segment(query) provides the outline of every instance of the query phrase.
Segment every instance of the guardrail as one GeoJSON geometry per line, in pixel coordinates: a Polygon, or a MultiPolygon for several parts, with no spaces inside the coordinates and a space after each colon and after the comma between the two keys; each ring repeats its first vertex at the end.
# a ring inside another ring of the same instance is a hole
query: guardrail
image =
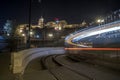
{"type": "Polygon", "coordinates": [[[17,52],[13,52],[11,55],[11,66],[13,74],[24,74],[24,71],[29,62],[36,58],[47,55],[58,54],[64,54],[65,52],[64,48],[62,47],[53,48],[55,47],[51,48],[34,48],[21,51],[17,52]]]}

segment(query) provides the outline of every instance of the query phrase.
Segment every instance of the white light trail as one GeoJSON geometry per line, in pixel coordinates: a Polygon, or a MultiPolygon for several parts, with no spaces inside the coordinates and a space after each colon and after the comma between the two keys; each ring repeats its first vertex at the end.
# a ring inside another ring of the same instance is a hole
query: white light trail
{"type": "Polygon", "coordinates": [[[91,32],[87,32],[83,35],[80,35],[72,39],[74,40],[78,39],[77,40],[87,37],[89,37],[95,35],[104,33],[117,30],[120,30],[120,26],[116,27],[114,27],[110,28],[97,31],[91,32]]]}

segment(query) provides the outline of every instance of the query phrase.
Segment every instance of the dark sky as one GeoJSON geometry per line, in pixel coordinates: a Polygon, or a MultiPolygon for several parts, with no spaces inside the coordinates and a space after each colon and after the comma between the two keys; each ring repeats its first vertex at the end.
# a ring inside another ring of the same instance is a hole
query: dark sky
{"type": "MultiPolygon", "coordinates": [[[[54,20],[55,17],[59,18],[61,20],[65,19],[69,23],[79,23],[83,20],[89,21],[90,20],[94,20],[95,17],[104,16],[105,16],[115,10],[120,9],[120,0],[42,0],[40,4],[38,1],[39,0],[32,0],[32,23],[37,23],[40,16],[43,16],[45,18],[45,22],[49,21],[54,20]]],[[[28,16],[29,0],[2,0],[0,3],[0,26],[4,24],[7,19],[9,19],[16,20],[16,23],[28,23],[28,16]]]]}

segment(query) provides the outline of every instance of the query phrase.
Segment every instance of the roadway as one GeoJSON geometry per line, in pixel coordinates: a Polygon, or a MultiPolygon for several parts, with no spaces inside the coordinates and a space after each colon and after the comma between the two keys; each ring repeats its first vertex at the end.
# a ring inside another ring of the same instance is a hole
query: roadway
{"type": "MultiPolygon", "coordinates": [[[[19,77],[14,74],[14,76],[11,72],[9,67],[10,61],[10,53],[1,53],[0,56],[0,62],[1,66],[0,71],[0,80],[41,80],[39,79],[44,80],[120,80],[120,72],[116,71],[103,67],[96,65],[91,64],[84,61],[77,61],[70,58],[65,55],[65,53],[58,54],[56,54],[61,52],[58,52],[57,52],[53,54],[44,54],[44,52],[42,52],[40,57],[37,58],[32,60],[27,66],[25,70],[23,75],[19,76],[19,77]]],[[[51,51],[50,49],[49,53],[51,51]]],[[[54,49],[56,49],[55,47],[54,49]]],[[[61,51],[61,47],[60,50],[61,51]]],[[[63,47],[62,49],[64,49],[63,47]]]]}
{"type": "Polygon", "coordinates": [[[25,70],[24,75],[22,77],[23,80],[31,80],[35,79],[36,80],[41,80],[39,79],[44,80],[119,80],[120,78],[120,73],[116,71],[114,71],[110,69],[100,66],[88,63],[84,61],[77,61],[72,59],[68,57],[64,54],[57,54],[57,51],[56,54],[51,54],[39,57],[40,58],[34,59],[34,60],[30,62],[25,70]]]}
{"type": "Polygon", "coordinates": [[[15,80],[14,77],[14,75],[10,72],[10,68],[9,67],[10,63],[11,59],[10,61],[11,53],[9,52],[3,52],[5,53],[0,53],[0,80],[15,80]]]}

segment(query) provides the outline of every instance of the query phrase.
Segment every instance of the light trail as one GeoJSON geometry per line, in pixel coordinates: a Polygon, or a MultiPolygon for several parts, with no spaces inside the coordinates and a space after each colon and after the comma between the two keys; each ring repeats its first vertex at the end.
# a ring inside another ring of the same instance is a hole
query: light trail
{"type": "Polygon", "coordinates": [[[106,33],[113,31],[115,31],[120,30],[120,21],[116,21],[118,22],[115,22],[111,24],[103,25],[100,27],[96,27],[85,30],[77,33],[73,34],[70,35],[65,38],[65,42],[70,45],[84,47],[90,47],[92,46],[80,45],[74,42],[79,41],[82,39],[96,35],[106,33]]]}
{"type": "Polygon", "coordinates": [[[102,51],[100,50],[105,51],[120,51],[120,48],[65,48],[65,50],[68,50],[75,51],[73,50],[77,51],[75,50],[84,51],[88,51],[86,50],[91,51],[102,51]]]}
{"type": "Polygon", "coordinates": [[[97,30],[93,32],[91,30],[91,33],[87,32],[86,31],[85,35],[81,35],[74,38],[73,39],[73,40],[78,39],[80,39],[91,36],[104,33],[117,30],[120,30],[120,26],[116,27],[113,27],[108,29],[98,30],[97,30]]]}

